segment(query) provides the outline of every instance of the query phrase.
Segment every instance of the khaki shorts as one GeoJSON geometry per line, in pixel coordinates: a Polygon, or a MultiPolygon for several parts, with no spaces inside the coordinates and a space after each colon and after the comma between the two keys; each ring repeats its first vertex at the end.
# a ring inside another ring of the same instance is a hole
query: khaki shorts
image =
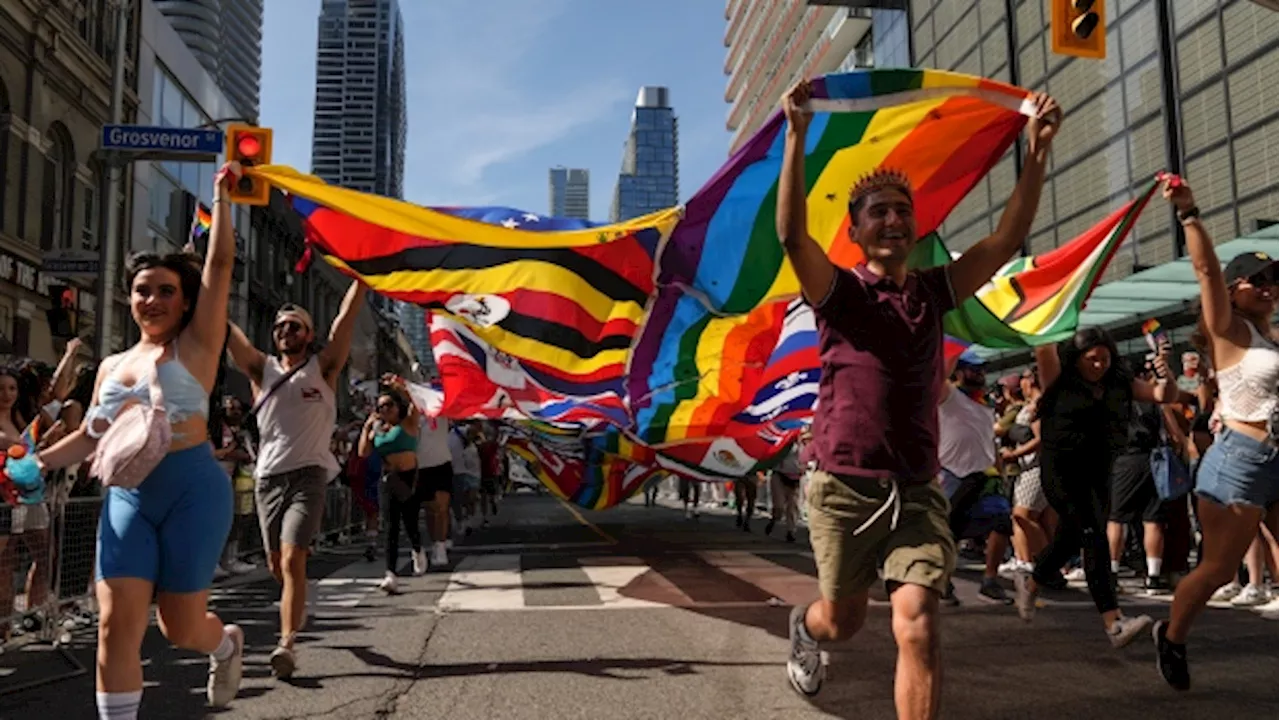
{"type": "Polygon", "coordinates": [[[308,549],[312,539],[320,531],[324,512],[329,473],[326,469],[316,466],[308,466],[299,469],[258,478],[255,489],[257,513],[265,547],[272,552],[280,552],[282,544],[289,544],[308,549]]]}
{"type": "Polygon", "coordinates": [[[930,588],[944,595],[956,564],[956,545],[949,527],[949,503],[935,482],[926,485],[898,483],[901,505],[895,527],[891,529],[894,513],[892,504],[873,522],[863,527],[889,500],[893,481],[835,475],[815,469],[808,484],[809,532],[817,566],[820,590],[824,598],[830,601],[844,600],[866,591],[877,581],[877,569],[882,563],[886,584],[909,584],[930,588]]]}

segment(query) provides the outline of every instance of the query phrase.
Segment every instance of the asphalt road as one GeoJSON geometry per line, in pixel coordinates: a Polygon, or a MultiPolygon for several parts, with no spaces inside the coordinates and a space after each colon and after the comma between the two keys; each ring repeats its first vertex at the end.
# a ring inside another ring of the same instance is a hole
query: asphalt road
{"type": "MultiPolygon", "coordinates": [[[[760,520],[749,535],[734,528],[731,517],[714,513],[689,521],[671,507],[644,508],[638,501],[601,514],[575,510],[548,496],[521,494],[506,499],[495,522],[460,543],[447,570],[402,579],[401,593],[389,597],[375,590],[385,564],[365,562],[357,550],[319,556],[311,575],[320,579],[320,610],[300,639],[298,676],[289,684],[272,679],[266,660],[275,640],[275,588],[261,571],[215,590],[214,610],[247,629],[245,679],[239,697],[229,709],[213,714],[203,702],[207,659],[172,649],[154,628],[147,636],[143,718],[503,719],[508,718],[891,718],[894,657],[887,603],[875,602],[865,631],[848,643],[830,646],[830,679],[812,702],[795,694],[784,679],[789,604],[808,600],[817,590],[804,531],[795,545],[762,536],[760,520]]],[[[1277,624],[1247,610],[1209,609],[1198,623],[1190,650],[1196,688],[1176,695],[1158,677],[1149,640],[1117,652],[1108,645],[1088,597],[1078,589],[1049,598],[1033,625],[1024,625],[1010,607],[987,603],[977,595],[977,573],[963,572],[956,582],[962,606],[944,610],[945,718],[1274,718],[1277,711],[1277,624]]],[[[0,657],[0,718],[93,718],[92,631],[76,637],[69,654],[89,672],[13,694],[4,688],[65,672],[70,666],[55,650],[34,647],[0,657]]],[[[1126,611],[1164,616],[1168,602],[1126,595],[1126,611]]]]}

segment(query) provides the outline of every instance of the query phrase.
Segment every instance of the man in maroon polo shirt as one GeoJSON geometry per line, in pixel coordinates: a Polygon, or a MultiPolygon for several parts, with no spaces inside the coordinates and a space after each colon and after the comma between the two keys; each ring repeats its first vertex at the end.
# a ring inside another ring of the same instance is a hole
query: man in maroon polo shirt
{"type": "Polygon", "coordinates": [[[860,245],[867,260],[851,270],[836,267],[807,230],[804,138],[811,118],[809,82],[803,81],[789,91],[782,100],[788,126],[777,200],[777,231],[817,320],[822,371],[813,431],[813,458],[817,465],[808,487],[810,537],[817,565],[821,599],[791,612],[789,679],[796,691],[811,696],[819,692],[826,670],[817,642],[849,639],[865,622],[868,593],[881,562],[892,605],[892,629],[899,648],[894,698],[900,718],[936,718],[941,685],[938,608],[955,566],[956,546],[948,525],[948,504],[935,480],[939,470],[937,409],[944,378],[942,316],[985,284],[1021,247],[1036,215],[1050,144],[1060,125],[1062,111],[1048,95],[1035,95],[1035,115],[1027,124],[1028,150],[1022,174],[995,232],[948,266],[908,272],[907,260],[917,241],[910,178],[890,168],[879,168],[857,182],[849,195],[850,240],[860,245]]]}

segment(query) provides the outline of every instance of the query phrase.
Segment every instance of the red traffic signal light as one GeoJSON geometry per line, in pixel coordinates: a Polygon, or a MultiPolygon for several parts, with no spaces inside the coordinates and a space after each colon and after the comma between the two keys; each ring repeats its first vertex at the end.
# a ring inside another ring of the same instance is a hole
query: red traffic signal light
{"type": "MultiPolygon", "coordinates": [[[[271,164],[272,129],[242,125],[232,125],[226,129],[226,161],[237,161],[243,168],[271,164]]],[[[266,206],[269,202],[270,186],[262,179],[245,174],[241,176],[233,188],[230,197],[232,202],[243,204],[266,206]]]]}

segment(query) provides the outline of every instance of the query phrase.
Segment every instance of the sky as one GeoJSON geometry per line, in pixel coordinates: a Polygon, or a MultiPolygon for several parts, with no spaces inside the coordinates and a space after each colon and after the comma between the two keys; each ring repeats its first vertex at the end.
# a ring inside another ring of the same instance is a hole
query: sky
{"type": "MultiPolygon", "coordinates": [[[[607,220],[635,98],[642,85],[666,86],[679,123],[680,198],[685,201],[727,160],[730,135],[726,128],[724,3],[710,0],[400,0],[405,34],[408,137],[405,167],[405,200],[424,205],[503,205],[539,213],[548,213],[548,169],[556,164],[590,170],[592,220],[607,220]]],[[[314,95],[316,40],[320,0],[272,0],[265,4],[261,125],[275,129],[273,161],[309,173],[314,95]]]]}

